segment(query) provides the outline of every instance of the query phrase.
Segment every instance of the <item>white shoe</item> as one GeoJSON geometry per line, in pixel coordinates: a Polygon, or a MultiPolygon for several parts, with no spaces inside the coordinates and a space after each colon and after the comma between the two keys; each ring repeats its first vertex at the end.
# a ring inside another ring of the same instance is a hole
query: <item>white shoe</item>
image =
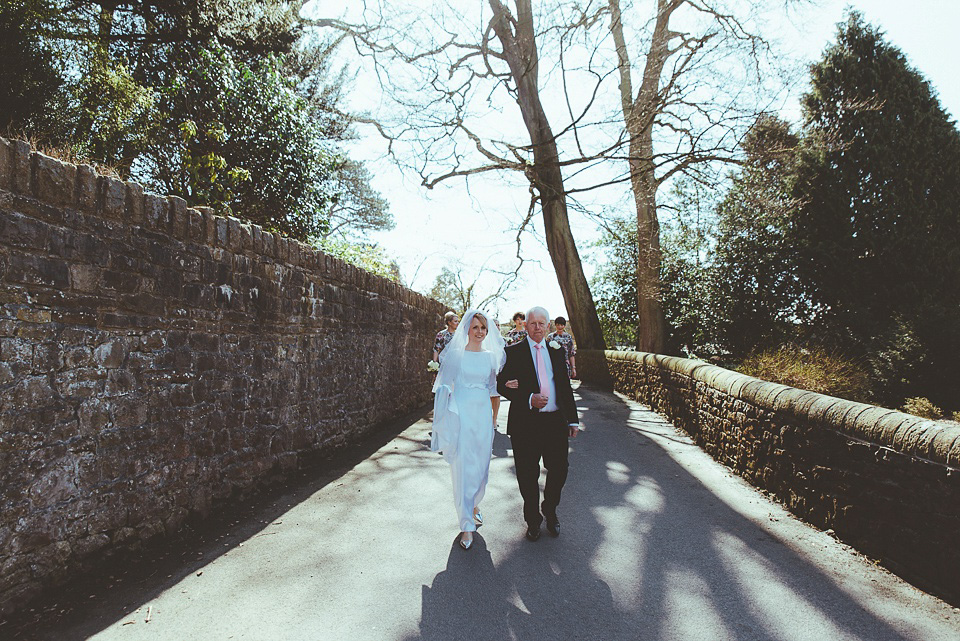
{"type": "Polygon", "coordinates": [[[459,541],[459,545],[465,550],[469,550],[472,545],[473,541],[473,536],[472,532],[462,532],[459,541]]]}
{"type": "Polygon", "coordinates": [[[481,512],[477,509],[475,509],[474,514],[474,521],[477,527],[481,526],[483,523],[483,518],[481,512]]]}

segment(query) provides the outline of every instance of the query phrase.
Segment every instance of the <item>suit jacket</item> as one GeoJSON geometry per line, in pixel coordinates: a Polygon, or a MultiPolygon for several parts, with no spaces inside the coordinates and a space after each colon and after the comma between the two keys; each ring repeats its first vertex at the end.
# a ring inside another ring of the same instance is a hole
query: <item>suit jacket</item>
{"type": "MultiPolygon", "coordinates": [[[[506,363],[497,378],[497,391],[510,401],[507,425],[507,434],[513,434],[527,426],[531,417],[539,412],[535,409],[530,409],[529,400],[531,394],[539,393],[540,387],[536,372],[536,368],[528,341],[524,340],[506,348],[506,363]],[[506,381],[517,379],[519,384],[518,389],[510,389],[505,386],[506,381]]],[[[547,351],[553,371],[558,409],[567,424],[579,424],[577,412],[563,350],[548,347],[547,351]]]]}

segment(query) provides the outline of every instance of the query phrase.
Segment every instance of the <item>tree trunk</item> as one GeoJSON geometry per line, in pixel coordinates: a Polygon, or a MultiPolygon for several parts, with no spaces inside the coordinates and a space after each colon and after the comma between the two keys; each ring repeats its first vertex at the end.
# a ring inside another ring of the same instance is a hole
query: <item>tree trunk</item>
{"type": "Polygon", "coordinates": [[[100,3],[100,10],[97,17],[98,30],[95,48],[95,56],[103,66],[104,70],[109,67],[109,45],[112,32],[112,27],[114,23],[114,16],[117,6],[117,2],[113,1],[105,1],[100,3]]]}
{"type": "MultiPolygon", "coordinates": [[[[660,271],[662,260],[656,202],[657,183],[654,179],[652,163],[631,160],[631,184],[636,201],[638,242],[637,283],[639,326],[637,336],[637,350],[655,353],[664,353],[666,339],[666,323],[661,302],[661,292],[660,271]],[[634,169],[633,164],[651,166],[634,169]]],[[[631,156],[635,158],[635,153],[631,142],[631,156]]],[[[638,146],[643,147],[642,141],[638,146]]]]}
{"type": "Polygon", "coordinates": [[[626,130],[629,137],[631,187],[635,198],[638,236],[637,301],[639,324],[637,335],[637,349],[648,352],[663,353],[666,342],[666,323],[661,302],[660,270],[662,261],[656,199],[658,187],[653,160],[653,124],[658,109],[660,76],[669,54],[668,43],[671,34],[668,27],[670,15],[682,2],[678,0],[658,0],[658,13],[640,89],[634,100],[630,64],[621,22],[619,0],[608,0],[611,11],[611,29],[618,56],[622,108],[626,130]]]}
{"type": "Polygon", "coordinates": [[[517,14],[515,23],[508,9],[498,0],[488,0],[494,13],[491,26],[500,42],[516,86],[518,104],[533,147],[533,163],[526,175],[539,194],[543,214],[547,245],[571,322],[576,331],[579,347],[583,349],[606,349],[598,315],[569,225],[565,193],[556,142],[539,97],[538,78],[538,60],[530,0],[516,0],[517,14]],[[511,23],[516,25],[515,33],[511,28],[511,23]]]}

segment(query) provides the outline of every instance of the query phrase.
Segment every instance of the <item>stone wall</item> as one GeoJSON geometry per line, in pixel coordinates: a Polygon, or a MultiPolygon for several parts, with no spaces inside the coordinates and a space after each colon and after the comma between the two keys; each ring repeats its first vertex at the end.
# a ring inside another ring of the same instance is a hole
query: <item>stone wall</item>
{"type": "Polygon", "coordinates": [[[838,537],[873,558],[877,558],[920,587],[957,603],[960,599],[960,428],[887,409],[853,402],[767,382],[698,361],[637,352],[577,352],[578,370],[584,380],[601,382],[656,410],[693,437],[702,448],[757,487],[769,491],[798,515],[822,529],[832,529],[838,537]]]}
{"type": "Polygon", "coordinates": [[[62,581],[109,550],[131,548],[159,534],[175,531],[191,513],[205,514],[215,502],[296,468],[301,460],[360,438],[374,426],[429,402],[431,381],[425,367],[444,310],[437,302],[298,243],[233,219],[186,207],[184,199],[145,194],[140,186],[97,175],[91,167],[69,165],[33,152],[26,143],[0,139],[0,615],[14,611],[47,586],[62,581]]]}

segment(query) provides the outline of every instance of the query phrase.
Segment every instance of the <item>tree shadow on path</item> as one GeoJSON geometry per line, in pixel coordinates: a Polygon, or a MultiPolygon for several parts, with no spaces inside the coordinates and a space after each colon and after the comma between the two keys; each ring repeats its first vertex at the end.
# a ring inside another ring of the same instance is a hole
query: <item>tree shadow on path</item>
{"type": "Polygon", "coordinates": [[[66,587],[52,607],[73,609],[59,621],[39,611],[27,636],[0,638],[82,640],[114,624],[121,628],[131,610],[158,602],[172,614],[163,629],[154,621],[153,638],[190,621],[189,595],[164,598],[182,580],[238,549],[218,572],[205,572],[202,581],[215,581],[207,593],[212,603],[232,593],[235,602],[227,602],[219,616],[250,617],[250,628],[227,621],[252,639],[262,630],[300,635],[294,638],[342,639],[342,628],[361,632],[356,638],[421,639],[850,640],[867,641],[960,639],[960,618],[914,595],[897,578],[870,583],[882,575],[817,531],[793,521],[791,524],[767,522],[767,509],[777,509],[710,459],[687,438],[650,411],[610,393],[582,387],[576,392],[588,430],[571,443],[571,472],[560,511],[564,534],[525,542],[508,437],[496,434],[490,491],[484,505],[487,520],[472,550],[443,546],[452,509],[443,458],[429,452],[427,411],[389,425],[362,444],[203,524],[170,544],[143,550],[139,564],[114,569],[93,580],[66,587]],[[276,531],[272,521],[283,517],[289,529],[272,538],[252,538],[276,531]],[[397,524],[394,531],[367,539],[379,523],[397,524]],[[829,544],[833,559],[818,553],[829,544]],[[105,574],[124,572],[115,582],[105,574]]]}
{"type": "MultiPolygon", "coordinates": [[[[844,639],[870,641],[953,639],[960,631],[955,622],[908,622],[883,609],[895,599],[864,579],[869,589],[859,594],[844,585],[842,565],[814,562],[814,550],[808,550],[733,507],[678,461],[687,449],[703,465],[717,465],[714,477],[728,475],[688,438],[654,414],[613,394],[580,386],[580,411],[589,430],[571,442],[571,472],[561,506],[562,536],[531,543],[522,540],[518,514],[517,543],[491,553],[481,535],[469,553],[452,546],[446,566],[422,592],[420,639],[514,639],[767,640],[844,639]]],[[[766,501],[747,487],[732,496],[766,501]]],[[[724,483],[743,484],[735,479],[724,479],[724,483]]]]}
{"type": "Polygon", "coordinates": [[[419,638],[431,641],[447,641],[458,638],[486,639],[551,638],[580,639],[593,638],[586,631],[602,629],[598,624],[603,621],[604,638],[630,638],[628,629],[620,625],[608,585],[598,578],[586,587],[577,577],[589,575],[588,568],[579,566],[589,560],[582,555],[559,555],[556,550],[520,561],[523,571],[518,578],[515,568],[496,568],[483,536],[478,534],[472,549],[466,553],[453,543],[445,570],[437,574],[431,585],[422,587],[422,613],[419,638]],[[611,624],[620,633],[609,637],[611,624]]]}

